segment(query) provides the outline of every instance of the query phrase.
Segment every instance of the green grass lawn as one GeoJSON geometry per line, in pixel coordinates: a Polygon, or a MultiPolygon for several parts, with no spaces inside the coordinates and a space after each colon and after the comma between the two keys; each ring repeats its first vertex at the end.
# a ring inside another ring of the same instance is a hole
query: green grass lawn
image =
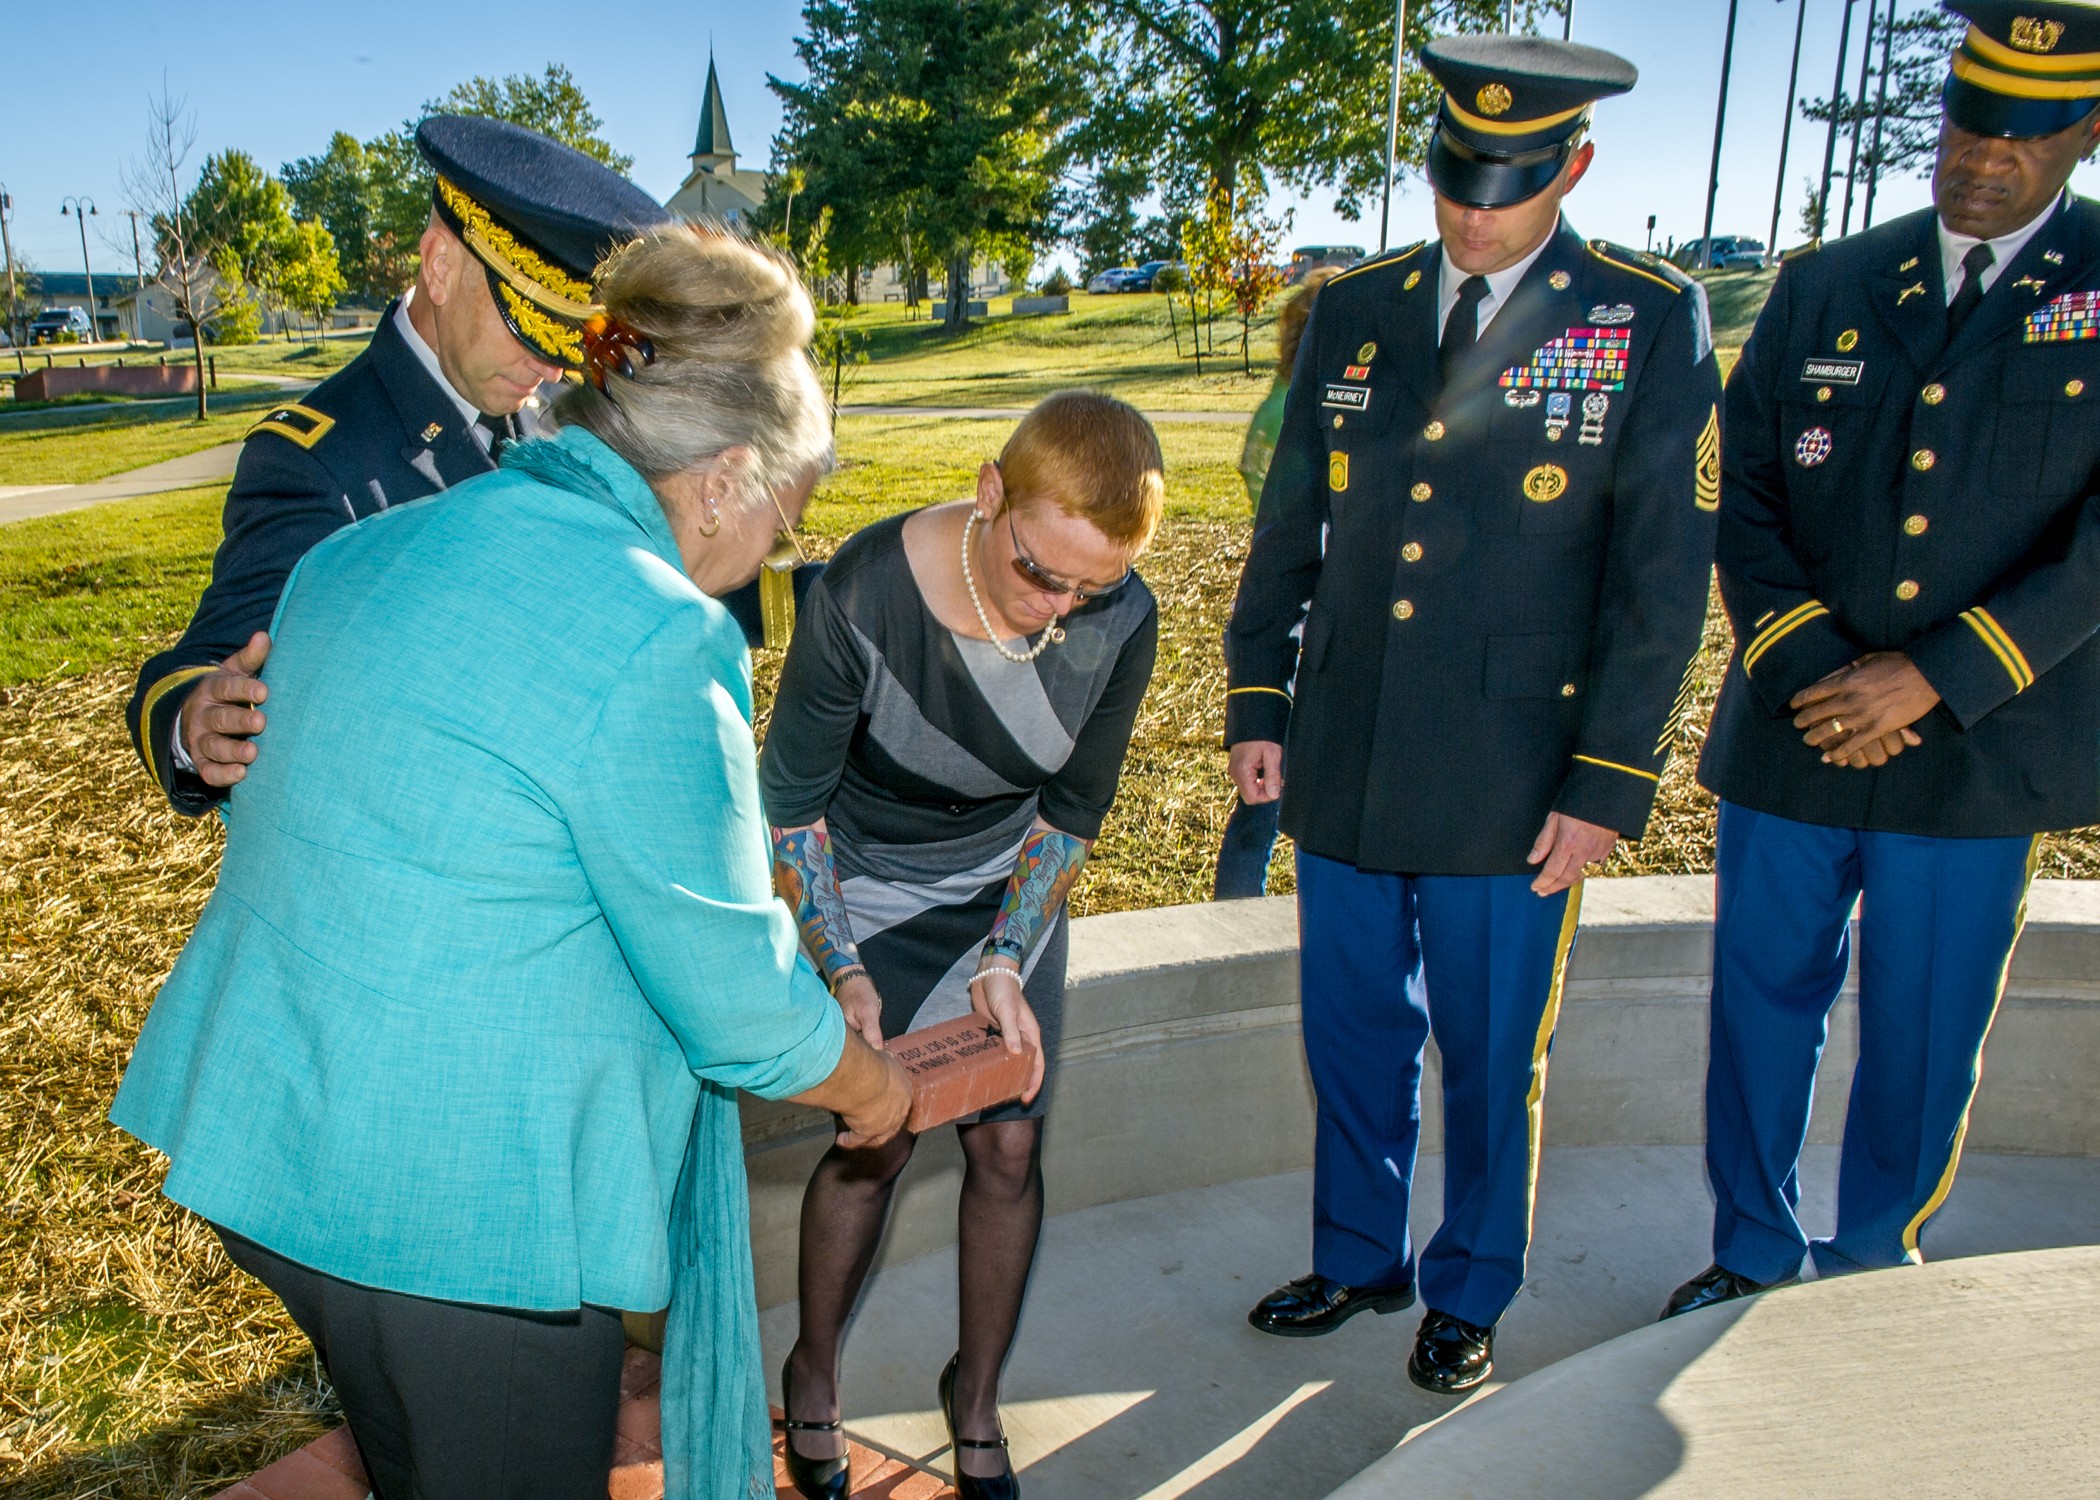
{"type": "Polygon", "coordinates": [[[222,378],[231,370],[286,375],[312,374],[317,380],[343,367],[363,351],[370,341],[370,331],[328,338],[317,343],[273,339],[250,345],[207,346],[207,356],[215,358],[222,378]]]}
{"type": "Polygon", "coordinates": [[[256,402],[245,401],[228,409],[217,410],[201,424],[188,414],[190,409],[112,412],[87,421],[70,420],[72,414],[61,411],[46,414],[53,418],[69,418],[64,424],[0,423],[0,485],[68,484],[88,482],[239,439],[257,418],[256,402]]]}

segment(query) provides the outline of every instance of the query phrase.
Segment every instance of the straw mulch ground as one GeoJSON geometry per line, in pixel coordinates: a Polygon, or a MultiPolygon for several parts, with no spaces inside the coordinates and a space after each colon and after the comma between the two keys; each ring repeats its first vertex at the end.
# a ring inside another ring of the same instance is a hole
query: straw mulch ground
{"type": "MultiPolygon", "coordinates": [[[[0,693],[0,908],[7,942],[0,960],[0,1490],[24,1500],[87,1496],[140,1500],[206,1495],[319,1432],[334,1419],[309,1350],[269,1295],[227,1265],[206,1230],[158,1196],[159,1161],[106,1124],[104,1114],[146,1006],[208,894],[220,839],[216,823],[181,820],[165,810],[134,763],[120,720],[129,674],[107,671],[0,693]]],[[[1231,795],[1223,779],[1218,640],[1246,543],[1245,523],[1187,517],[1170,522],[1144,570],[1160,602],[1164,629],[1159,670],[1126,771],[1122,801],[1074,904],[1081,911],[1115,910],[1203,899],[1231,795]]],[[[1689,775],[1727,637],[1716,616],[1699,676],[1700,690],[1648,840],[1615,860],[1615,874],[1709,870],[1712,805],[1689,775]]],[[[2089,834],[2049,842],[2044,874],[2100,875],[2100,840],[2089,834]]],[[[1276,889],[1288,889],[1287,851],[1278,850],[1276,889]]]]}

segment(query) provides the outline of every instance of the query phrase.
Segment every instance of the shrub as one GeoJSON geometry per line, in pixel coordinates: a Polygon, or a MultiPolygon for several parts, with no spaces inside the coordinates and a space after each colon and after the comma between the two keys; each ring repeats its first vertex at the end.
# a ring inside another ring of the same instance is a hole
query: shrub
{"type": "Polygon", "coordinates": [[[1071,278],[1061,266],[1054,269],[1050,275],[1043,280],[1040,290],[1043,295],[1052,296],[1069,295],[1073,289],[1073,283],[1071,278]]]}

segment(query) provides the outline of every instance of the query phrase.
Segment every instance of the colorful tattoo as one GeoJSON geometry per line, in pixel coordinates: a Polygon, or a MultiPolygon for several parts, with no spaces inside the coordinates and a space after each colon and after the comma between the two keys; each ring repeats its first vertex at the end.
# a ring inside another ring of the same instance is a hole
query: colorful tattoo
{"type": "Polygon", "coordinates": [[[776,890],[795,912],[803,943],[818,971],[835,990],[840,978],[863,968],[851,930],[827,833],[815,826],[791,830],[772,828],[776,890]]]}
{"type": "Polygon", "coordinates": [[[1054,829],[1033,829],[1022,847],[1000,911],[984,949],[983,956],[1003,955],[1022,966],[1057,914],[1087,857],[1087,842],[1054,829]]]}

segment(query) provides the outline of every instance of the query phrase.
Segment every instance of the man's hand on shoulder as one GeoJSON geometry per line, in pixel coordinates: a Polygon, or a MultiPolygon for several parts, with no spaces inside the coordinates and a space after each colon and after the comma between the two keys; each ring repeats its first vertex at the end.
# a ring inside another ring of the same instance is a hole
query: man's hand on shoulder
{"type": "Polygon", "coordinates": [[[258,751],[252,739],[264,730],[267,721],[258,708],[267,698],[267,687],[258,679],[271,647],[269,635],[257,631],[243,648],[221,662],[216,670],[200,680],[184,702],[177,723],[177,735],[199,778],[213,788],[229,788],[244,778],[258,751]]]}

